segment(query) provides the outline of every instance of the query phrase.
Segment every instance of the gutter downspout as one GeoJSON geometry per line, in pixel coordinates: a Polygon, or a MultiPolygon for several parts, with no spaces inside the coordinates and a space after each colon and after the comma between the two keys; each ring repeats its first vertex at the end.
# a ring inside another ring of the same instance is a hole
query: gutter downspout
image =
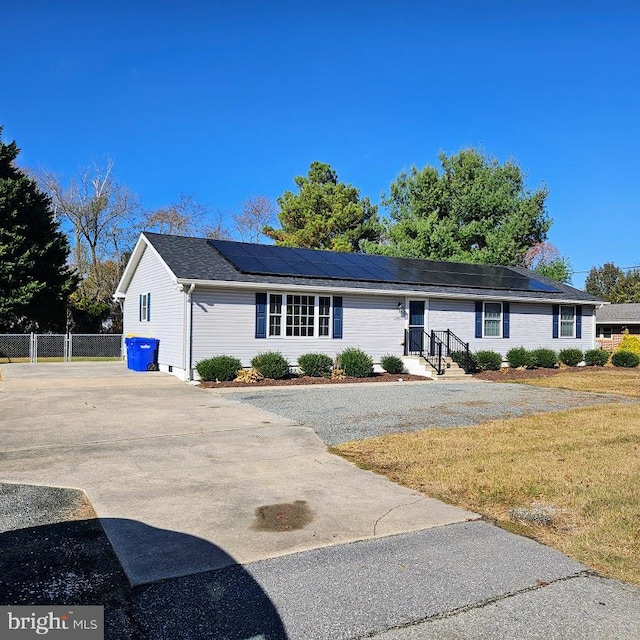
{"type": "Polygon", "coordinates": [[[185,342],[185,347],[186,351],[185,356],[185,367],[186,381],[189,382],[193,379],[191,373],[192,365],[192,294],[196,286],[196,282],[192,282],[186,293],[186,318],[185,327],[186,331],[185,342]]]}

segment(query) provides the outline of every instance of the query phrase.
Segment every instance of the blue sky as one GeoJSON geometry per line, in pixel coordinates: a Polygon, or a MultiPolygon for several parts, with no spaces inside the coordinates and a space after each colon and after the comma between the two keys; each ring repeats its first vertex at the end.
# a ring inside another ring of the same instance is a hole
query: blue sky
{"type": "MultiPolygon", "coordinates": [[[[18,161],[25,166],[47,168],[67,177],[96,159],[112,157],[118,180],[131,188],[149,209],[173,201],[182,191],[226,214],[239,210],[244,199],[262,193],[274,199],[293,186],[293,176],[305,174],[312,160],[327,162],[375,202],[402,169],[436,163],[438,151],[453,153],[471,144],[503,161],[514,157],[527,174],[531,189],[543,183],[549,187],[548,211],[554,221],[549,238],[580,272],[610,260],[623,267],[640,264],[639,224],[640,182],[640,3],[629,1],[594,2],[442,1],[238,2],[140,1],[80,2],[3,0],[3,54],[0,60],[0,117],[5,141],[15,139],[23,151],[18,161]]],[[[581,285],[585,274],[575,274],[573,283],[581,285]]]]}

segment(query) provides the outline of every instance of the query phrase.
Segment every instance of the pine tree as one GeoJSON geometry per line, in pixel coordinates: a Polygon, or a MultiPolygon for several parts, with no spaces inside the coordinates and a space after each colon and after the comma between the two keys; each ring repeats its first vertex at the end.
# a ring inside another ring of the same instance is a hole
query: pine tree
{"type": "Polygon", "coordinates": [[[50,199],[38,189],[36,183],[14,164],[19,152],[16,142],[5,144],[2,140],[2,127],[0,127],[0,332],[11,332],[64,330],[66,323],[66,310],[68,298],[77,285],[77,279],[69,270],[66,263],[69,252],[68,243],[55,218],[50,199]]]}

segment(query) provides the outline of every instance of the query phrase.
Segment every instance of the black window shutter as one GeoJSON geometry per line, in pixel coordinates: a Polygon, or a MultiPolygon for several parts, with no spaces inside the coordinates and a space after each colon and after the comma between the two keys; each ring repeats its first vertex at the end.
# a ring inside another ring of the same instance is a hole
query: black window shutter
{"type": "Polygon", "coordinates": [[[482,325],[483,305],[482,301],[475,301],[475,338],[482,338],[482,325]]]}
{"type": "Polygon", "coordinates": [[[147,316],[146,320],[149,321],[150,321],[151,300],[151,295],[150,291],[147,295],[147,316]]]}
{"type": "Polygon", "coordinates": [[[333,339],[342,339],[343,335],[343,300],[341,296],[333,296],[333,339]]]}
{"type": "Polygon", "coordinates": [[[553,305],[552,310],[553,315],[552,328],[552,337],[555,339],[559,338],[559,314],[560,310],[559,305],[553,305]]]}
{"type": "Polygon", "coordinates": [[[576,315],[576,338],[578,339],[582,338],[582,306],[577,306],[575,311],[576,315]]]}
{"type": "Polygon", "coordinates": [[[510,303],[504,301],[502,305],[503,313],[503,330],[502,332],[503,338],[510,338],[510,303]]]}
{"type": "Polygon", "coordinates": [[[143,294],[140,294],[139,297],[139,321],[142,321],[142,312],[143,298],[143,294]]]}
{"type": "Polygon", "coordinates": [[[255,293],[256,305],[256,315],[255,338],[266,338],[267,320],[266,322],[267,302],[267,293],[255,293]]]}

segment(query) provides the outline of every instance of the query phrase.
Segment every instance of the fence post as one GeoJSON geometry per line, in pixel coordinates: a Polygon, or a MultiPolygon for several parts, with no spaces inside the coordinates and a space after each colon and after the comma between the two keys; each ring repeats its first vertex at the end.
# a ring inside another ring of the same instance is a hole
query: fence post
{"type": "Polygon", "coordinates": [[[30,355],[30,363],[33,364],[37,363],[37,337],[35,333],[31,331],[30,338],[30,349],[29,347],[30,355]]]}
{"type": "Polygon", "coordinates": [[[65,362],[72,362],[72,337],[71,333],[66,333],[64,341],[64,356],[63,358],[65,362]]]}

